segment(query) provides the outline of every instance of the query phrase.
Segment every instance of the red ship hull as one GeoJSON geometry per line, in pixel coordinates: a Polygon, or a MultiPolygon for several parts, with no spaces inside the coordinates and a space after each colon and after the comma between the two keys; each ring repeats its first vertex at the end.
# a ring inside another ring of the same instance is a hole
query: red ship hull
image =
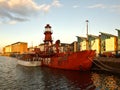
{"type": "Polygon", "coordinates": [[[92,62],[95,56],[95,51],[93,50],[84,50],[86,51],[75,52],[67,54],[60,53],[60,54],[50,57],[46,57],[48,58],[44,57],[42,60],[42,66],[47,66],[53,68],[63,69],[70,70],[80,70],[84,71],[86,70],[90,70],[91,66],[92,66],[92,62]]]}

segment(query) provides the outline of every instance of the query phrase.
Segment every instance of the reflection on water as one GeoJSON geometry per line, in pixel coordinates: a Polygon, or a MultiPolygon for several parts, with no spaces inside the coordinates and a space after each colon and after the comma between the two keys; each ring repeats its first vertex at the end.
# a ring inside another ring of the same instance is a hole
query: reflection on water
{"type": "Polygon", "coordinates": [[[80,90],[82,89],[87,90],[85,89],[89,90],[93,90],[94,87],[92,83],[90,72],[81,72],[83,73],[76,71],[67,71],[54,69],[44,68],[43,73],[43,80],[45,83],[45,88],[49,89],[54,88],[55,90],[57,89],[61,89],[65,90],[63,89],[67,90],[65,89],[70,90],[77,90],[75,89],[80,90]]]}
{"type": "Polygon", "coordinates": [[[92,80],[94,85],[95,85],[97,90],[120,90],[120,77],[113,75],[104,74],[92,73],[91,80],[92,80]]]}
{"type": "Polygon", "coordinates": [[[6,57],[0,57],[0,90],[120,90],[120,78],[114,75],[102,74],[101,74],[94,72],[89,72],[71,71],[61,70],[57,69],[53,69],[45,67],[27,67],[21,66],[17,64],[17,60],[12,58],[6,57]]]}

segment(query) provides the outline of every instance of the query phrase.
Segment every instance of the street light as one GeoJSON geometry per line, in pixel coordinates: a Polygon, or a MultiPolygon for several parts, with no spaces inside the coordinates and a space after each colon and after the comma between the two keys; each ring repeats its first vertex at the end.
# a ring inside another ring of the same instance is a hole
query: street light
{"type": "Polygon", "coordinates": [[[87,45],[86,49],[89,50],[89,46],[88,37],[88,22],[90,21],[86,20],[86,30],[87,40],[87,44],[85,45],[87,45]]]}
{"type": "Polygon", "coordinates": [[[86,28],[87,40],[88,38],[88,22],[90,21],[86,20],[86,28]]]}

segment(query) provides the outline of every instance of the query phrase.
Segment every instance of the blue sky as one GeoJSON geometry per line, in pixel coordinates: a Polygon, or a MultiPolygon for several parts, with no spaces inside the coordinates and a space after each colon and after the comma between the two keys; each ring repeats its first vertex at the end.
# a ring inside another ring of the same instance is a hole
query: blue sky
{"type": "Polygon", "coordinates": [[[44,36],[43,31],[44,33],[44,25],[49,24],[52,26],[53,36],[54,43],[57,39],[60,39],[62,43],[72,43],[72,42],[77,40],[76,36],[86,36],[86,20],[89,20],[89,34],[98,35],[99,35],[99,32],[103,32],[108,33],[115,35],[117,35],[117,31],[114,30],[117,29],[115,28],[120,29],[120,0],[69,0],[0,0],[0,50],[5,46],[19,41],[28,43],[28,46],[32,46],[32,42],[33,46],[40,45],[38,44],[43,43],[44,36]]]}

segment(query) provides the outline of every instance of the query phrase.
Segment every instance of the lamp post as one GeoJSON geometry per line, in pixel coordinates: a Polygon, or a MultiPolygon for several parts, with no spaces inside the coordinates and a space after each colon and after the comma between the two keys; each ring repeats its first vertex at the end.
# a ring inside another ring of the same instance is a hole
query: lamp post
{"type": "Polygon", "coordinates": [[[88,22],[90,21],[86,20],[86,34],[87,38],[86,42],[87,40],[86,45],[86,50],[89,50],[89,46],[88,37],[88,22]]]}

